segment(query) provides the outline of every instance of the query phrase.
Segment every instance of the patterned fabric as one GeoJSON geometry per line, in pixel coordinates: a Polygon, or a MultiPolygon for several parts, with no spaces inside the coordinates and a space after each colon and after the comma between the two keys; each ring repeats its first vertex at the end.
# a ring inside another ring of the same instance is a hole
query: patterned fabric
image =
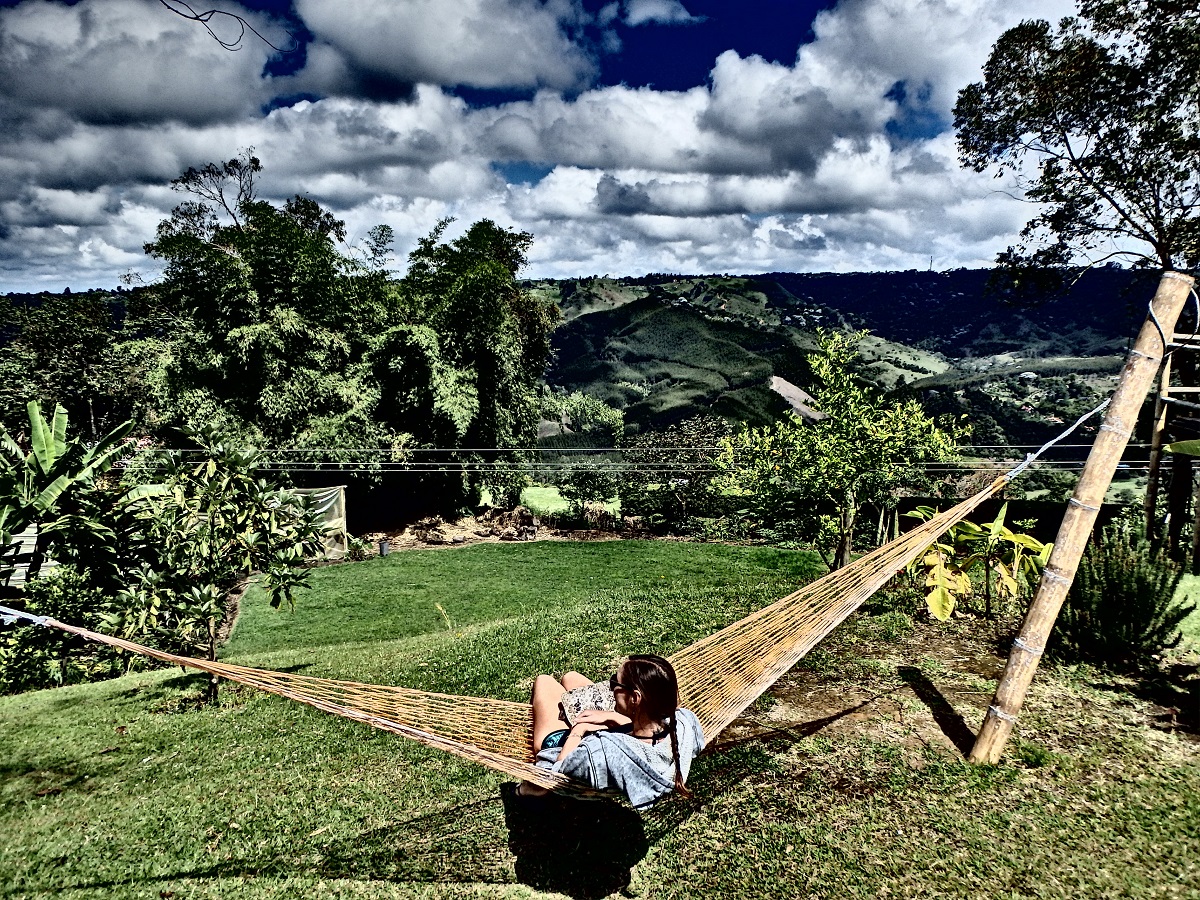
{"type": "Polygon", "coordinates": [[[579,713],[588,710],[600,710],[611,711],[615,709],[615,697],[607,682],[594,683],[563,693],[560,701],[564,717],[569,725],[574,725],[579,713]]]}

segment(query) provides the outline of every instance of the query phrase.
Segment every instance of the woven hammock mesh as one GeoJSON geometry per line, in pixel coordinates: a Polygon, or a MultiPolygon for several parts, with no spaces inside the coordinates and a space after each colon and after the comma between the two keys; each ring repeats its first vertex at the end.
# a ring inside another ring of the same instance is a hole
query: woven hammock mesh
{"type": "MultiPolygon", "coordinates": [[[[943,533],[1008,483],[1003,476],[974,496],[937,515],[893,541],[670,656],[680,679],[681,705],[695,712],[709,741],[898,572],[924,552],[943,533]]],[[[183,657],[48,619],[46,625],[176,665],[193,668],[312,706],[317,709],[389,731],[551,789],[591,793],[574,781],[532,765],[532,708],[526,703],[432,693],[406,688],[332,680],[183,657]]]]}

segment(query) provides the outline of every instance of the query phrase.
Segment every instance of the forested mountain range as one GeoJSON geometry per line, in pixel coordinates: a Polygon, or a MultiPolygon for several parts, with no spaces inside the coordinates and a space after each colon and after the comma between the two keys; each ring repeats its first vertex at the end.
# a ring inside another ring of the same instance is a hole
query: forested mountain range
{"type": "MultiPolygon", "coordinates": [[[[1142,320],[1155,283],[1154,275],[1110,267],[1085,272],[1069,289],[1030,305],[992,289],[990,270],[692,276],[650,275],[637,278],[592,277],[523,283],[534,296],[560,306],[564,322],[553,334],[554,358],[545,378],[549,384],[583,391],[622,409],[632,431],[650,430],[705,410],[733,420],[762,423],[786,412],[789,405],[768,386],[773,375],[805,388],[810,378],[806,359],[818,328],[857,328],[871,331],[861,348],[864,372],[888,389],[909,385],[926,395],[948,387],[965,396],[973,412],[987,416],[982,433],[997,441],[1036,438],[1062,414],[1037,408],[1040,393],[1019,374],[1032,371],[1042,376],[1045,399],[1055,403],[1072,392],[1050,382],[1077,374],[1095,390],[1074,389],[1081,402],[1104,387],[1101,382],[1118,368],[1128,342],[1142,320]]],[[[53,336],[58,340],[82,335],[79,348],[58,345],[53,365],[64,367],[63,378],[88,370],[88,334],[97,329],[119,328],[141,291],[70,294],[7,294],[0,302],[7,311],[48,305],[60,310],[77,306],[84,321],[53,336]]],[[[11,314],[0,320],[0,348],[15,338],[11,314]]]]}
{"type": "Polygon", "coordinates": [[[1155,276],[1113,267],[1088,271],[1056,295],[1044,295],[1034,304],[994,289],[990,270],[698,276],[652,275],[639,278],[598,278],[529,282],[528,288],[558,302],[567,321],[552,336],[556,355],[546,380],[570,389],[585,391],[625,410],[627,425],[645,430],[704,408],[733,419],[760,423],[786,411],[787,405],[767,384],[773,374],[804,387],[809,378],[806,359],[816,328],[853,328],[871,331],[860,350],[865,373],[889,389],[910,386],[927,395],[948,388],[959,394],[958,406],[988,407],[983,433],[998,442],[1017,437],[1034,439],[1077,405],[1099,391],[1118,368],[1130,338],[1137,332],[1155,285],[1155,276]],[[1043,383],[1040,391],[1027,374],[1032,371],[1043,383]],[[1039,399],[1058,406],[1037,410],[1039,399]],[[1008,429],[992,426],[1008,418],[1008,429]],[[1074,373],[1075,388],[1065,386],[1074,373]]]}

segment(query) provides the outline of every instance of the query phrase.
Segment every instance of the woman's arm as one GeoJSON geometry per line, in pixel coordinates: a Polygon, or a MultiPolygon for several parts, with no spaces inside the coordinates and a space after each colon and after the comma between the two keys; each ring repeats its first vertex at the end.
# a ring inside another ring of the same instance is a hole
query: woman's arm
{"type": "Polygon", "coordinates": [[[571,728],[565,741],[561,746],[558,759],[565,760],[579,745],[584,737],[588,734],[606,729],[606,725],[582,721],[582,715],[580,720],[571,728]]]}

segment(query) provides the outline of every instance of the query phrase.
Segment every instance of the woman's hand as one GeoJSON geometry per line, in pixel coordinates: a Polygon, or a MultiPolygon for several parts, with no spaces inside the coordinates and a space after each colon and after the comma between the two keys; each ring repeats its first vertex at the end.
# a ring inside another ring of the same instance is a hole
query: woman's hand
{"type": "Polygon", "coordinates": [[[615,711],[595,710],[580,711],[576,718],[577,725],[596,726],[587,728],[587,732],[623,727],[632,724],[631,718],[615,711]]]}

